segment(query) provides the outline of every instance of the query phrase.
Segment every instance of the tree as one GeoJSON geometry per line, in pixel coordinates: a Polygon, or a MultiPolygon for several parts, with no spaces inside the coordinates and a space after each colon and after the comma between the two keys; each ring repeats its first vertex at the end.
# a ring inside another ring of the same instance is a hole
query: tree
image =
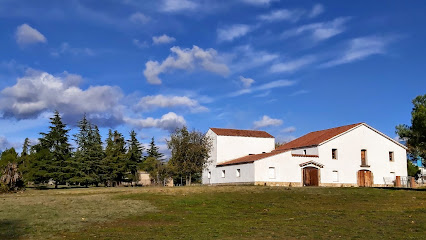
{"type": "Polygon", "coordinates": [[[162,161],[164,156],[165,155],[160,152],[159,153],[159,148],[155,145],[155,141],[153,136],[151,140],[151,141],[147,150],[147,156],[145,157],[152,157],[158,160],[162,161]]]}
{"type": "Polygon", "coordinates": [[[84,114],[83,119],[78,122],[79,132],[74,135],[77,148],[73,158],[74,160],[73,162],[75,170],[75,174],[71,181],[85,185],[86,187],[90,184],[98,185],[100,181],[100,174],[102,171],[102,167],[101,162],[104,156],[103,154],[102,143],[99,131],[96,125],[90,123],[84,114]]]}
{"type": "Polygon", "coordinates": [[[149,173],[151,178],[154,179],[155,184],[159,184],[163,182],[165,181],[163,180],[169,177],[168,172],[167,165],[163,163],[164,159],[163,160],[164,156],[165,155],[160,152],[158,147],[156,146],[154,137],[152,137],[151,141],[147,150],[147,154],[143,163],[140,168],[149,173]]]}
{"type": "Polygon", "coordinates": [[[185,126],[177,129],[171,134],[169,142],[167,141],[168,148],[171,150],[172,154],[169,163],[174,172],[179,175],[185,177],[186,183],[187,185],[191,185],[193,175],[201,176],[202,170],[207,166],[208,162],[209,155],[212,144],[210,138],[198,131],[192,130],[194,131],[189,132],[185,126]]]}
{"type": "Polygon", "coordinates": [[[417,96],[412,102],[414,106],[411,113],[411,126],[405,125],[398,125],[396,128],[396,132],[400,138],[406,140],[408,151],[413,159],[415,159],[419,156],[423,159],[423,163],[426,164],[426,94],[417,96]]]}
{"type": "Polygon", "coordinates": [[[133,129],[130,133],[130,139],[128,142],[127,164],[126,168],[128,169],[129,173],[127,177],[131,182],[137,181],[138,177],[137,172],[140,165],[142,163],[143,147],[138,140],[136,132],[133,129]]]}
{"type": "Polygon", "coordinates": [[[17,163],[18,161],[18,155],[13,147],[9,149],[7,149],[1,153],[0,160],[0,168],[2,168],[9,164],[10,163],[17,163]]]}
{"type": "Polygon", "coordinates": [[[419,167],[415,165],[410,161],[408,161],[407,164],[407,172],[408,176],[415,177],[417,177],[420,172],[419,167]]]}
{"type": "Polygon", "coordinates": [[[44,156],[49,158],[39,159],[39,161],[46,161],[45,165],[47,173],[47,177],[55,181],[55,189],[60,184],[66,183],[72,176],[72,171],[70,162],[71,152],[71,147],[68,141],[68,135],[69,129],[66,129],[66,125],[62,121],[61,117],[58,111],[55,111],[54,116],[50,120],[51,126],[49,127],[50,131],[47,133],[39,133],[43,136],[39,138],[40,144],[39,152],[47,149],[51,154],[44,156]]]}
{"type": "Polygon", "coordinates": [[[126,172],[126,158],[127,158],[126,154],[125,141],[123,135],[117,131],[112,132],[112,130],[109,130],[108,137],[106,141],[105,157],[103,163],[105,167],[103,177],[104,181],[106,181],[108,186],[114,186],[121,183],[124,179],[126,172]]]}

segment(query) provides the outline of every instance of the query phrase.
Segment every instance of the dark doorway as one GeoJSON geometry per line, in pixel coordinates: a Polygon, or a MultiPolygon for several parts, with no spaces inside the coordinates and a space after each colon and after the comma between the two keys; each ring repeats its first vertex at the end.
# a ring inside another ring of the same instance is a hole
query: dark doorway
{"type": "Polygon", "coordinates": [[[303,185],[306,186],[319,186],[319,172],[318,168],[312,167],[307,167],[303,169],[303,185]]]}
{"type": "Polygon", "coordinates": [[[358,172],[358,186],[361,187],[371,187],[373,184],[373,175],[371,171],[367,170],[361,170],[359,171],[358,172]]]}

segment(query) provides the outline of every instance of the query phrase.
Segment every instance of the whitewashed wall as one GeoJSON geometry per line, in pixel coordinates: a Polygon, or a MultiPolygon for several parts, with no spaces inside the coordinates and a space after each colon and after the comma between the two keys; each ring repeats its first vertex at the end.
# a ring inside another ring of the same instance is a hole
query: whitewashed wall
{"type": "Polygon", "coordinates": [[[296,149],[292,149],[292,154],[304,154],[305,149],[306,151],[306,155],[317,155],[319,154],[318,149],[318,147],[316,146],[314,147],[309,147],[296,149]]]}
{"type": "Polygon", "coordinates": [[[275,138],[258,138],[250,137],[228,136],[217,136],[217,163],[221,163],[251,154],[259,154],[263,152],[269,152],[275,149],[275,138]]]}
{"type": "Polygon", "coordinates": [[[373,174],[374,178],[374,184],[384,184],[384,177],[388,178],[392,177],[391,172],[395,172],[395,176],[407,176],[407,163],[406,150],[402,147],[390,140],[374,131],[367,126],[361,125],[353,130],[319,146],[319,162],[325,165],[324,169],[325,173],[321,177],[321,182],[328,183],[334,183],[331,174],[333,170],[337,170],[339,174],[339,183],[357,183],[357,172],[362,169],[370,170],[373,174]],[[360,167],[361,163],[361,149],[367,149],[367,164],[371,167],[360,167]],[[333,148],[337,149],[338,159],[333,161],[331,154],[333,148]],[[394,151],[394,162],[389,162],[389,151],[394,151]]]}
{"type": "MultiPolygon", "coordinates": [[[[255,170],[255,182],[287,182],[302,183],[302,168],[298,165],[309,161],[314,161],[323,164],[324,168],[319,168],[320,179],[320,183],[329,184],[357,184],[357,172],[362,169],[367,169],[373,172],[374,180],[374,184],[385,184],[384,178],[392,178],[394,172],[396,176],[407,176],[407,170],[406,165],[407,161],[405,149],[367,127],[362,125],[343,135],[319,146],[317,151],[320,158],[300,157],[292,157],[291,153],[295,154],[295,151],[287,152],[254,162],[255,170]],[[361,163],[361,149],[367,149],[367,163],[371,167],[360,167],[361,163]],[[275,178],[271,179],[268,173],[270,167],[275,167],[275,178]],[[333,160],[331,153],[333,148],[337,149],[338,160],[333,160]],[[390,162],[388,159],[389,150],[394,152],[394,162],[390,162]],[[333,175],[333,171],[337,171],[338,177],[337,182],[333,175]]],[[[312,147],[310,152],[316,151],[312,147]]],[[[303,154],[303,148],[301,148],[302,152],[297,154],[303,154]]]]}
{"type": "Polygon", "coordinates": [[[221,170],[216,168],[216,164],[228,161],[251,154],[259,154],[263,152],[269,152],[275,149],[275,138],[258,138],[252,137],[230,136],[217,136],[210,128],[206,135],[210,137],[212,141],[212,149],[209,161],[211,162],[207,169],[203,170],[202,181],[203,184],[212,184],[229,182],[233,181],[240,182],[254,181],[254,173],[253,164],[241,164],[241,171],[245,173],[240,178],[231,180],[233,175],[235,178],[235,172],[238,167],[230,166],[220,167],[228,169],[226,172],[232,172],[225,180],[221,176],[221,170]],[[211,172],[211,178],[208,180],[208,172],[211,172]],[[250,173],[250,177],[246,174],[250,173]]]}

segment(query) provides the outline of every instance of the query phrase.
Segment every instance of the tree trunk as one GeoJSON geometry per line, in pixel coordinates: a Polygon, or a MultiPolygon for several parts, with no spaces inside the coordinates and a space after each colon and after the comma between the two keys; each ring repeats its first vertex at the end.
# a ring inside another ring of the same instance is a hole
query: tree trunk
{"type": "Polygon", "coordinates": [[[192,178],[192,173],[190,173],[189,178],[189,186],[191,186],[192,178]]]}

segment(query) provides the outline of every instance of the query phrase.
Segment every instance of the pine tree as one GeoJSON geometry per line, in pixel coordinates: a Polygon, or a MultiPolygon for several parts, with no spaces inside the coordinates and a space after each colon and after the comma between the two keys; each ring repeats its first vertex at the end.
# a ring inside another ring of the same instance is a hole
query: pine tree
{"type": "Polygon", "coordinates": [[[68,141],[68,135],[69,129],[66,129],[66,125],[62,121],[61,117],[58,111],[55,111],[54,116],[50,120],[51,126],[49,127],[50,131],[47,133],[39,133],[43,136],[39,140],[41,149],[47,149],[50,153],[49,158],[43,159],[38,159],[41,161],[46,161],[47,164],[43,164],[46,168],[47,173],[47,177],[55,181],[55,189],[60,184],[66,183],[71,177],[73,172],[71,168],[70,160],[71,154],[71,147],[68,141]]]}
{"type": "Polygon", "coordinates": [[[159,148],[155,145],[155,141],[153,136],[151,140],[151,141],[147,150],[147,154],[146,158],[151,157],[152,157],[158,160],[163,161],[164,153],[163,155],[160,151],[159,153],[159,148]]]}
{"type": "Polygon", "coordinates": [[[153,137],[150,142],[149,147],[147,150],[147,154],[145,157],[144,163],[142,165],[142,169],[150,174],[150,177],[153,178],[156,184],[161,184],[159,183],[163,182],[164,178],[168,177],[167,173],[168,173],[166,166],[163,161],[164,156],[165,155],[160,152],[159,153],[159,148],[156,146],[154,137],[153,137]]]}
{"type": "Polygon", "coordinates": [[[86,187],[90,184],[98,185],[100,181],[101,167],[102,169],[101,162],[104,156],[103,155],[102,143],[100,135],[99,130],[96,125],[91,124],[84,115],[82,119],[78,122],[79,132],[74,135],[77,147],[73,160],[74,166],[76,171],[74,176],[71,181],[85,185],[86,187]]]}
{"type": "Polygon", "coordinates": [[[143,148],[143,147],[138,140],[136,132],[133,129],[130,133],[130,140],[128,141],[128,145],[127,168],[130,174],[128,174],[127,178],[132,182],[137,181],[138,178],[137,173],[139,167],[142,162],[143,148]]]}
{"type": "Polygon", "coordinates": [[[123,135],[117,131],[112,132],[110,129],[109,132],[108,137],[106,141],[105,157],[103,161],[104,167],[105,165],[105,170],[103,176],[104,181],[106,181],[108,186],[113,186],[116,184],[120,184],[124,179],[126,172],[126,158],[127,158],[126,154],[125,141],[123,135]]]}

